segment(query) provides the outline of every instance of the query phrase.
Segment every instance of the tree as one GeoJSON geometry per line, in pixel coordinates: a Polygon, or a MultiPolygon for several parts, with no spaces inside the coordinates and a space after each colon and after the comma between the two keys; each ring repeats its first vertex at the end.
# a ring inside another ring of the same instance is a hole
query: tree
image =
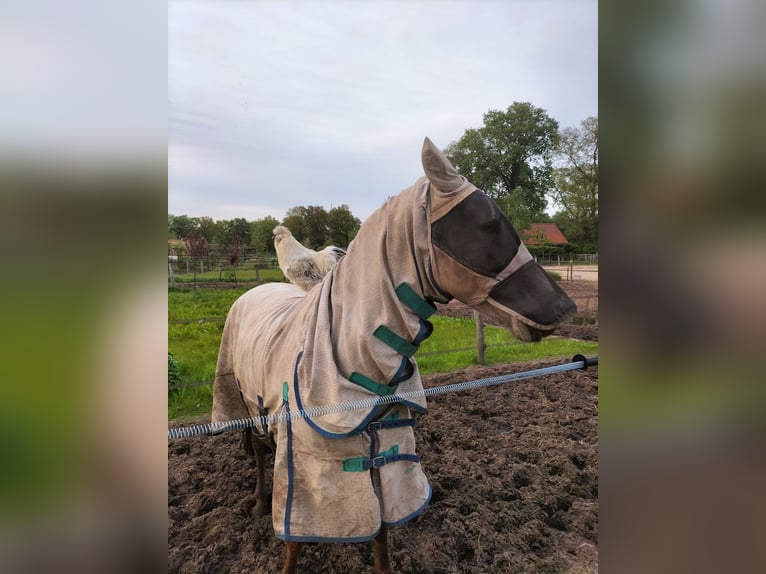
{"type": "Polygon", "coordinates": [[[230,248],[228,255],[228,260],[232,268],[232,273],[235,284],[237,280],[236,275],[236,266],[240,259],[240,253],[239,249],[240,245],[240,238],[236,231],[234,231],[232,237],[230,248]]]}
{"type": "Polygon", "coordinates": [[[295,238],[309,248],[316,249],[326,244],[329,232],[329,221],[328,214],[324,208],[320,206],[299,206],[289,209],[283,222],[284,226],[289,228],[295,238]]]}
{"type": "Polygon", "coordinates": [[[550,196],[561,208],[554,219],[570,241],[589,251],[597,251],[598,237],[598,117],[588,117],[580,123],[579,128],[567,128],[561,132],[557,154],[561,165],[553,171],[555,184],[550,196]]]}
{"type": "Polygon", "coordinates": [[[331,209],[328,214],[328,220],[329,230],[327,242],[340,247],[347,247],[356,235],[361,225],[361,221],[352,214],[348,205],[344,204],[331,209]]]}
{"type": "Polygon", "coordinates": [[[459,140],[451,143],[444,152],[460,173],[496,200],[518,229],[523,229],[530,222],[543,219],[547,203],[546,196],[552,188],[553,157],[558,141],[558,122],[550,117],[545,111],[527,102],[515,102],[505,111],[491,110],[484,114],[482,128],[466,130],[459,140]]]}
{"type": "Polygon", "coordinates": [[[327,242],[329,231],[329,220],[327,211],[322,206],[308,206],[306,209],[306,217],[305,221],[308,245],[306,246],[316,249],[322,246],[327,242]]]}
{"type": "Polygon", "coordinates": [[[273,239],[273,229],[279,225],[279,220],[269,216],[255,221],[250,224],[250,245],[258,255],[262,254],[275,255],[275,251],[273,239]]]}
{"type": "Polygon", "coordinates": [[[249,245],[251,240],[251,227],[249,222],[244,218],[239,217],[224,222],[224,232],[226,237],[230,239],[236,234],[237,237],[240,244],[249,245]]]}
{"type": "Polygon", "coordinates": [[[195,228],[194,230],[196,234],[205,238],[209,243],[213,243],[217,242],[222,234],[222,226],[220,222],[217,222],[210,217],[205,216],[201,217],[196,217],[191,219],[195,224],[195,228]]]}
{"type": "Polygon", "coordinates": [[[168,223],[169,237],[177,239],[183,239],[190,233],[195,230],[195,223],[191,218],[185,215],[176,216],[168,213],[168,223]]]}
{"type": "Polygon", "coordinates": [[[196,232],[192,232],[184,238],[186,250],[186,255],[190,257],[192,264],[194,286],[196,290],[196,265],[208,257],[208,251],[209,243],[207,238],[196,232]]]}
{"type": "Polygon", "coordinates": [[[285,217],[282,222],[282,225],[288,228],[291,232],[295,239],[302,243],[305,243],[308,236],[306,229],[306,208],[303,206],[297,206],[287,210],[285,217]]]}

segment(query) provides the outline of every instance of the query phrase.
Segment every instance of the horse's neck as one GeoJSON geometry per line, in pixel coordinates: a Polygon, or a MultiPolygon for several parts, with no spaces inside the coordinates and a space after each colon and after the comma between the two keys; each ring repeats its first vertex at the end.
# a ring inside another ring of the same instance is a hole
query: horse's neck
{"type": "Polygon", "coordinates": [[[349,248],[348,253],[334,268],[332,284],[333,330],[334,351],[337,363],[347,377],[352,371],[368,370],[364,374],[381,382],[388,382],[401,365],[402,355],[396,350],[384,344],[374,334],[381,325],[410,343],[416,338],[422,327],[419,317],[396,295],[396,288],[404,282],[422,299],[435,294],[427,273],[428,251],[428,234],[422,190],[413,189],[391,199],[368,219],[349,248]]]}

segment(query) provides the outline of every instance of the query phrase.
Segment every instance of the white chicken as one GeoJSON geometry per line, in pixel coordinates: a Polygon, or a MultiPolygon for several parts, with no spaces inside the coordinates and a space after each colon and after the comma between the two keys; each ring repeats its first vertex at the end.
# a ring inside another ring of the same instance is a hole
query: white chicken
{"type": "Polygon", "coordinates": [[[289,229],[283,226],[278,226],[273,229],[274,241],[279,267],[286,278],[292,283],[307,291],[320,282],[331,269],[346,253],[344,249],[330,245],[318,252],[304,246],[294,238],[289,229]]]}

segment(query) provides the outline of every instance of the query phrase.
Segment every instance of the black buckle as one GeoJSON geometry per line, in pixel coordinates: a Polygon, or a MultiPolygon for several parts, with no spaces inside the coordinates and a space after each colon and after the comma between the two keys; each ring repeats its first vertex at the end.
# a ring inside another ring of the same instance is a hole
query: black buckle
{"type": "Polygon", "coordinates": [[[379,468],[385,465],[386,463],[386,457],[384,456],[378,456],[372,459],[371,460],[373,469],[374,468],[379,468]]]}

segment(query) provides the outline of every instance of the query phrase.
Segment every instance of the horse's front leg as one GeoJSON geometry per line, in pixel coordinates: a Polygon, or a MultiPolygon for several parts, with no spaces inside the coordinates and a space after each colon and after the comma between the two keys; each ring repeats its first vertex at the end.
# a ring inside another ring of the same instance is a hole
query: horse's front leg
{"type": "Polygon", "coordinates": [[[392,574],[388,546],[387,528],[385,524],[381,524],[380,531],[373,541],[374,567],[375,574],[392,574]]]}
{"type": "Polygon", "coordinates": [[[286,541],[286,553],[285,564],[282,571],[282,574],[295,574],[297,570],[297,564],[298,558],[305,543],[292,541],[286,541]]]}

